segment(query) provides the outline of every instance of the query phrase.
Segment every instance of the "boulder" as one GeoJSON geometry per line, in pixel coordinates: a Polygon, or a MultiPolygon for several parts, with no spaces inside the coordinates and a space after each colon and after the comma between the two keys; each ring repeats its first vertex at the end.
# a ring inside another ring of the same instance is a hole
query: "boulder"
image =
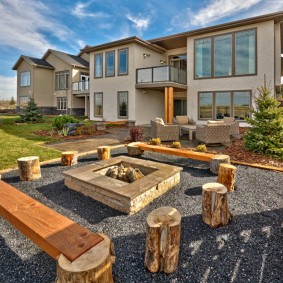
{"type": "Polygon", "coordinates": [[[76,129],[79,127],[83,126],[85,124],[79,123],[66,123],[63,128],[67,128],[68,130],[68,136],[72,136],[76,135],[76,129]]]}

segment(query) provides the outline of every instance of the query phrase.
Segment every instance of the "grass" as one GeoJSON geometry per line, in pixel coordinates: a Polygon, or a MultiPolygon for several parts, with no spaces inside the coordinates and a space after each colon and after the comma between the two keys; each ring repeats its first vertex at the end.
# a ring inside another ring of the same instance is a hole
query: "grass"
{"type": "Polygon", "coordinates": [[[36,124],[25,124],[17,125],[13,123],[20,117],[16,116],[12,116],[0,116],[0,150],[1,154],[0,169],[1,170],[17,166],[17,159],[21,157],[28,156],[39,156],[40,161],[50,160],[61,156],[60,152],[53,149],[50,149],[42,146],[43,142],[54,141],[53,137],[47,137],[37,136],[32,132],[43,130],[52,130],[51,122],[51,118],[46,117],[44,123],[36,124]]]}

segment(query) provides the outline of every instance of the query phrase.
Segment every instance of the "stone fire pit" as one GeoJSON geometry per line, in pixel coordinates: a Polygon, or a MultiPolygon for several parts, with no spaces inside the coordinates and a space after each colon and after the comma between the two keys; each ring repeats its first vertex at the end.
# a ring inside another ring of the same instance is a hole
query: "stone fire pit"
{"type": "Polygon", "coordinates": [[[93,164],[70,170],[63,172],[65,179],[65,185],[69,188],[82,193],[115,209],[130,214],[134,214],[156,198],[180,182],[180,171],[183,169],[180,167],[144,160],[137,159],[125,156],[121,156],[106,160],[96,162],[93,164]],[[143,173],[144,177],[131,183],[129,183],[105,176],[105,175],[109,167],[122,165],[125,167],[131,167],[139,169],[143,173]]]}

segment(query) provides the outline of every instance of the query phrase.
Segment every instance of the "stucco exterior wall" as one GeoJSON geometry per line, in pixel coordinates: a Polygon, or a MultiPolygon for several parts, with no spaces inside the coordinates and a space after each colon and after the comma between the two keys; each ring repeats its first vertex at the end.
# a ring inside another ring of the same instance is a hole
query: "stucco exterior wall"
{"type": "Polygon", "coordinates": [[[266,74],[267,81],[271,81],[271,86],[274,90],[275,73],[274,62],[274,21],[267,21],[269,22],[264,22],[253,25],[244,26],[240,28],[229,29],[222,32],[216,32],[194,37],[189,37],[187,40],[187,47],[188,57],[187,66],[188,64],[187,75],[188,85],[187,102],[188,116],[198,120],[198,91],[218,91],[241,90],[251,90],[254,92],[256,88],[263,84],[264,76],[266,74]],[[257,29],[257,75],[226,78],[200,79],[194,80],[194,40],[200,38],[248,29],[255,28],[257,29]]]}
{"type": "Polygon", "coordinates": [[[274,85],[279,87],[281,84],[281,33],[280,24],[276,24],[274,27],[275,39],[275,81],[274,85]]]}
{"type": "Polygon", "coordinates": [[[85,60],[85,61],[89,62],[89,54],[85,53],[84,53],[79,56],[85,60]]]}

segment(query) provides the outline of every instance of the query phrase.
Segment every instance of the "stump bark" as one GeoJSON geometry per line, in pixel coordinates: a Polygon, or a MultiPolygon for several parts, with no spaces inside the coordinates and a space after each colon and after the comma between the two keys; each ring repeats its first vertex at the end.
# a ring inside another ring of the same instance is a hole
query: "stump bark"
{"type": "Polygon", "coordinates": [[[138,147],[139,141],[138,143],[134,142],[135,143],[131,143],[127,145],[128,155],[131,156],[137,156],[142,155],[144,151],[142,150],[140,150],[139,145],[138,147]]]}
{"type": "Polygon", "coordinates": [[[97,153],[99,161],[100,160],[106,160],[110,159],[110,147],[108,146],[99,146],[97,149],[97,153]]]}
{"type": "Polygon", "coordinates": [[[179,249],[180,241],[181,225],[180,227],[181,220],[181,216],[179,212],[174,208],[170,207],[162,207],[152,211],[148,216],[146,222],[147,226],[146,231],[146,245],[145,262],[145,266],[150,272],[154,272],[163,271],[166,273],[172,273],[177,269],[179,257],[179,249]]]}
{"type": "Polygon", "coordinates": [[[230,164],[230,157],[227,155],[217,155],[211,159],[210,164],[210,171],[215,174],[218,174],[219,168],[219,166],[221,163],[230,164]]]}
{"type": "Polygon", "coordinates": [[[62,152],[61,157],[61,165],[64,166],[71,166],[77,164],[78,154],[78,152],[76,151],[65,151],[67,152],[62,152]]]}
{"type": "Polygon", "coordinates": [[[110,240],[106,235],[99,233],[104,239],[103,241],[99,243],[88,251],[72,262],[69,261],[65,256],[61,254],[57,261],[57,268],[56,283],[76,283],[78,282],[83,283],[87,283],[91,282],[96,283],[112,283],[114,282],[112,274],[112,264],[115,260],[113,253],[113,245],[110,240]]]}
{"type": "Polygon", "coordinates": [[[231,221],[232,215],[229,210],[228,206],[227,197],[227,189],[224,185],[217,183],[207,183],[202,186],[202,218],[204,222],[214,228],[226,225],[231,221]]]}
{"type": "Polygon", "coordinates": [[[24,157],[17,159],[17,161],[19,172],[20,180],[24,181],[28,181],[35,180],[41,178],[41,171],[39,161],[39,157],[37,156],[32,156],[28,157],[24,157]]]}
{"type": "Polygon", "coordinates": [[[234,190],[235,177],[236,171],[236,167],[230,164],[226,164],[222,163],[219,167],[218,178],[217,182],[224,185],[227,189],[228,192],[233,192],[234,190]]]}

